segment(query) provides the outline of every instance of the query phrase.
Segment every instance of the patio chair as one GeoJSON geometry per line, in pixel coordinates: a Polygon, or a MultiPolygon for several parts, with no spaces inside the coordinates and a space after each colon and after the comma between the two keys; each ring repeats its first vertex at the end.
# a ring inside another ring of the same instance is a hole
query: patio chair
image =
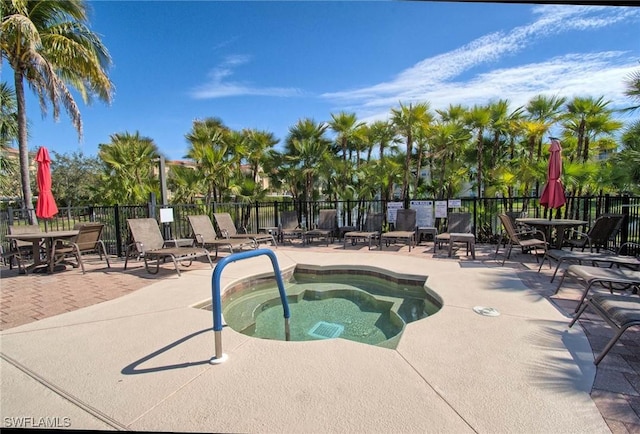
{"type": "Polygon", "coordinates": [[[84,275],[85,273],[85,267],[82,259],[82,255],[88,253],[98,253],[101,261],[104,255],[108,268],[110,268],[110,263],[104,242],[100,239],[105,225],[102,223],[79,223],[74,226],[74,229],[78,230],[78,234],[73,238],[69,240],[58,240],[53,246],[51,254],[53,258],[52,266],[61,263],[70,257],[74,257],[77,263],[72,263],[74,268],[80,267],[84,275]]]}
{"type": "Polygon", "coordinates": [[[280,223],[278,228],[278,232],[280,237],[280,241],[283,242],[287,240],[299,239],[302,240],[304,232],[302,228],[298,219],[298,212],[294,210],[292,211],[284,211],[280,212],[280,223]]]}
{"type": "Polygon", "coordinates": [[[599,264],[608,264],[609,268],[615,266],[619,267],[621,266],[633,269],[640,269],[640,258],[636,256],[623,254],[628,247],[635,246],[636,252],[640,255],[640,245],[632,242],[628,242],[621,245],[616,253],[597,253],[559,249],[548,249],[542,259],[539,268],[539,273],[545,260],[554,260],[558,262],[550,281],[552,283],[560,267],[565,262],[575,262],[580,265],[584,262],[595,266],[599,264]]]}
{"type": "Polygon", "coordinates": [[[638,290],[640,286],[640,271],[627,269],[611,268],[607,268],[594,266],[574,265],[569,266],[565,271],[562,276],[555,293],[558,293],[566,277],[572,275],[577,278],[580,283],[584,288],[578,305],[574,311],[578,312],[590,290],[595,284],[601,284],[608,289],[611,294],[614,290],[621,291],[632,288],[634,292],[638,290]]]}
{"type": "MultiPolygon", "coordinates": [[[[531,230],[517,231],[510,217],[506,214],[499,214],[498,216],[504,228],[504,235],[507,240],[506,243],[508,246],[506,254],[505,254],[501,265],[503,266],[506,261],[510,256],[513,246],[520,246],[524,252],[530,252],[531,250],[535,250],[542,249],[546,255],[547,249],[547,244],[545,234],[539,230],[531,230]],[[540,238],[532,237],[536,234],[542,237],[540,238]]],[[[498,241],[494,258],[497,260],[497,258],[501,242],[498,241]]],[[[538,258],[536,254],[536,262],[538,258]]]]}
{"type": "Polygon", "coordinates": [[[590,229],[585,233],[573,229],[569,234],[569,237],[565,237],[565,244],[571,247],[571,251],[575,248],[581,248],[583,252],[587,246],[592,253],[595,247],[597,253],[601,248],[607,250],[611,239],[613,239],[622,226],[625,216],[621,214],[603,214],[595,220],[590,229]],[[573,236],[574,238],[569,238],[573,236]]]}
{"type": "Polygon", "coordinates": [[[414,245],[415,247],[416,233],[416,209],[398,209],[396,215],[396,220],[394,230],[382,233],[380,242],[381,250],[383,242],[388,247],[392,243],[396,243],[401,240],[405,242],[409,247],[409,252],[414,245]]]}
{"type": "MultiPolygon", "coordinates": [[[[11,270],[13,266],[14,259],[20,272],[27,274],[27,268],[23,262],[33,256],[34,245],[31,242],[18,240],[11,240],[9,244],[9,249],[7,252],[3,252],[2,256],[4,260],[8,261],[9,267],[11,270]]],[[[8,228],[8,233],[12,235],[40,232],[40,227],[37,225],[10,225],[8,228]]]]}
{"type": "Polygon", "coordinates": [[[196,245],[205,248],[210,251],[212,247],[216,249],[214,259],[218,258],[218,251],[220,247],[224,247],[228,248],[230,253],[233,254],[233,248],[238,248],[242,249],[245,245],[255,249],[257,244],[250,238],[219,238],[216,233],[212,222],[208,215],[187,215],[189,222],[196,245]]]}
{"type": "MultiPolygon", "coordinates": [[[[511,220],[513,225],[517,232],[525,232],[531,228],[525,224],[517,222],[516,219],[521,218],[526,218],[529,214],[525,211],[519,211],[521,212],[513,211],[506,211],[505,213],[511,220]]],[[[507,239],[504,237],[503,242],[504,247],[506,247],[506,243],[507,239]]]]}
{"type": "Polygon", "coordinates": [[[593,294],[582,306],[572,320],[568,327],[573,326],[583,313],[587,307],[592,307],[609,325],[617,330],[616,334],[610,339],[604,348],[594,360],[594,364],[598,365],[621,337],[628,328],[640,325],[640,297],[636,296],[631,296],[604,294],[593,294]]]}
{"type": "Polygon", "coordinates": [[[323,239],[327,242],[327,246],[334,241],[335,236],[338,229],[337,220],[337,209],[325,209],[319,211],[318,223],[316,227],[304,233],[304,241],[307,245],[314,239],[323,239]]]}
{"type": "Polygon", "coordinates": [[[178,266],[178,260],[185,266],[190,266],[195,258],[206,257],[212,269],[213,265],[211,260],[209,251],[204,248],[196,246],[188,247],[165,247],[165,241],[162,236],[160,229],[156,220],[152,218],[139,218],[137,219],[127,219],[133,242],[127,246],[124,269],[126,270],[130,255],[131,255],[135,249],[144,260],[145,264],[145,269],[151,274],[158,274],[160,261],[166,261],[167,257],[172,260],[178,276],[182,275],[178,266]],[[155,270],[149,267],[149,261],[155,261],[155,270]]]}
{"type": "Polygon", "coordinates": [[[472,232],[472,219],[471,213],[465,212],[450,212],[447,217],[447,228],[446,232],[436,235],[435,240],[435,244],[441,249],[443,243],[447,243],[449,247],[448,255],[452,257],[452,247],[455,242],[462,242],[466,244],[467,256],[470,250],[474,259],[475,259],[475,237],[472,232]]]}
{"type": "Polygon", "coordinates": [[[249,238],[253,240],[256,246],[262,242],[271,242],[273,246],[277,248],[277,243],[274,236],[272,234],[264,233],[246,233],[246,229],[243,229],[243,232],[239,232],[236,227],[230,214],[228,213],[214,213],[214,219],[219,230],[222,238],[237,239],[244,239],[249,238]]]}
{"type": "Polygon", "coordinates": [[[345,248],[349,240],[355,246],[359,240],[363,240],[364,242],[368,242],[368,249],[371,250],[374,241],[377,240],[380,246],[380,238],[382,231],[382,226],[384,218],[384,213],[373,213],[367,213],[365,225],[366,224],[365,231],[350,231],[345,233],[343,237],[343,248],[345,248]]]}

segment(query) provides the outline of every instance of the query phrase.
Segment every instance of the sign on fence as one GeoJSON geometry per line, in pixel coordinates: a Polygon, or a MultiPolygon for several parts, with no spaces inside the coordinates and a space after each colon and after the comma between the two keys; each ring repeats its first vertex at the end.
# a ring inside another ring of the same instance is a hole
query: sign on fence
{"type": "Polygon", "coordinates": [[[433,227],[433,201],[429,200],[414,200],[410,202],[410,208],[416,210],[416,221],[417,227],[433,227]]]}

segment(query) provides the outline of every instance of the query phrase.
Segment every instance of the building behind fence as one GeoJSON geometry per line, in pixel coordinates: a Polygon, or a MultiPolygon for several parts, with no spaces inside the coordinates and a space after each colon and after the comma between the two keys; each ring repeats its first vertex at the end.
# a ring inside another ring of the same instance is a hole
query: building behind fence
{"type": "MultiPolygon", "coordinates": [[[[321,201],[307,202],[284,200],[271,202],[194,204],[174,204],[167,206],[173,210],[173,222],[161,224],[165,238],[192,238],[187,216],[195,214],[207,214],[214,222],[213,213],[229,212],[238,228],[244,228],[248,232],[256,232],[263,228],[278,226],[279,214],[283,211],[296,210],[303,227],[312,228],[317,220],[320,209],[338,209],[338,225],[361,229],[367,212],[385,212],[386,218],[387,203],[383,201],[321,201]]],[[[134,205],[62,207],[53,219],[39,222],[43,230],[67,230],[82,222],[100,222],[105,224],[102,238],[110,254],[123,256],[130,241],[127,219],[152,217],[160,222],[160,206],[153,199],[146,205],[134,205]]],[[[609,246],[613,249],[628,241],[640,242],[640,197],[602,195],[585,197],[567,197],[567,204],[558,211],[553,210],[553,217],[580,219],[588,223],[577,229],[585,233],[597,217],[603,214],[625,214],[624,224],[609,246]]],[[[460,207],[448,211],[471,212],[473,220],[473,229],[478,243],[497,243],[503,229],[497,215],[504,212],[523,212],[529,217],[548,218],[547,210],[540,207],[537,198],[526,197],[514,198],[472,198],[460,198],[460,207]]],[[[27,211],[9,208],[0,212],[0,244],[6,252],[9,244],[5,238],[9,225],[28,225],[27,211]]],[[[446,218],[435,218],[434,224],[441,232],[446,226],[446,218]]],[[[402,205],[409,208],[409,200],[402,205]]]]}

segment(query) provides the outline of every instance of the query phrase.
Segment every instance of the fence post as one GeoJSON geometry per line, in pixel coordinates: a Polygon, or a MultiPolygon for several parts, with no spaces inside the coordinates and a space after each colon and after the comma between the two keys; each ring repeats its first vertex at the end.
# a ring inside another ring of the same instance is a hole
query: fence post
{"type": "Polygon", "coordinates": [[[151,192],[149,197],[148,208],[148,216],[146,217],[152,218],[156,218],[156,197],[155,193],[151,192]]]}
{"type": "Polygon", "coordinates": [[[610,213],[610,209],[611,205],[610,196],[609,194],[605,194],[604,197],[604,213],[610,213]]]}
{"type": "Polygon", "coordinates": [[[257,233],[259,230],[260,226],[259,205],[257,201],[255,203],[255,221],[256,223],[255,230],[252,232],[257,233]]]}
{"type": "Polygon", "coordinates": [[[274,226],[277,227],[279,226],[279,203],[277,200],[273,202],[274,214],[274,226]]]}
{"type": "Polygon", "coordinates": [[[117,257],[121,257],[123,252],[122,251],[122,232],[121,228],[120,213],[119,206],[117,203],[114,207],[114,222],[115,226],[116,244],[116,251],[117,257]]]}
{"type": "MultiPolygon", "coordinates": [[[[630,206],[629,208],[630,201],[630,197],[627,195],[622,195],[622,214],[624,215],[623,220],[626,224],[621,225],[621,245],[628,242],[629,232],[629,227],[631,223],[630,217],[630,206]]],[[[626,252],[621,252],[624,254],[628,254],[629,249],[627,247],[626,252]]]]}

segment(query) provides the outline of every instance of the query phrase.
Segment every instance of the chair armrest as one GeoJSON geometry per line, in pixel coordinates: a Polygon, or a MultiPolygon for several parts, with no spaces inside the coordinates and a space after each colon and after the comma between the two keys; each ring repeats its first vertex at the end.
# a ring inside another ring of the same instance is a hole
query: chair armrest
{"type": "Polygon", "coordinates": [[[144,253],[144,244],[141,242],[135,241],[137,242],[132,243],[132,246],[135,246],[136,250],[141,254],[144,253]]]}
{"type": "Polygon", "coordinates": [[[539,232],[542,232],[539,230],[531,227],[527,227],[515,231],[515,234],[519,236],[520,235],[533,235],[539,232]]]}
{"type": "Polygon", "coordinates": [[[586,238],[590,243],[590,238],[588,234],[580,231],[576,229],[569,229],[569,234],[567,235],[571,236],[573,235],[578,237],[579,238],[586,238]]]}

